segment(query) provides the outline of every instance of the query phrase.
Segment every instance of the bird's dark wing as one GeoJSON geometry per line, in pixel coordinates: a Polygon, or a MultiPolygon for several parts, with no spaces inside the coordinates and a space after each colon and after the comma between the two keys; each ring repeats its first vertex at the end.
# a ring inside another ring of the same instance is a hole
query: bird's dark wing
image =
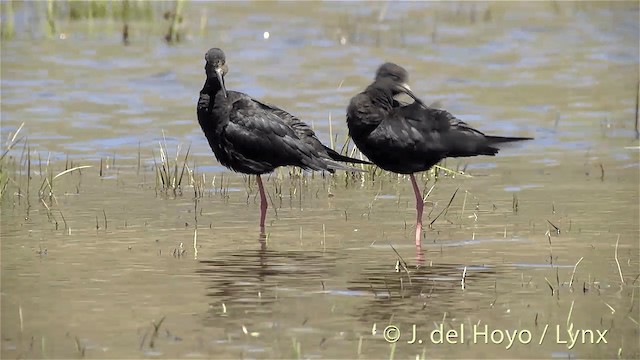
{"type": "Polygon", "coordinates": [[[392,117],[399,117],[408,121],[414,122],[414,126],[426,131],[437,131],[442,132],[452,130],[464,131],[478,135],[485,135],[485,134],[473,128],[447,111],[431,107],[424,106],[415,102],[404,106],[397,107],[392,110],[392,117]]]}
{"type": "Polygon", "coordinates": [[[307,137],[312,137],[317,139],[315,134],[313,130],[307,124],[302,121],[297,117],[282,109],[272,104],[267,103],[253,99],[252,99],[255,103],[266,111],[268,111],[274,114],[280,118],[283,122],[291,127],[296,133],[300,138],[307,137]]]}
{"type": "Polygon", "coordinates": [[[345,156],[338,153],[332,149],[322,144],[314,132],[309,125],[302,121],[297,117],[282,109],[274,105],[253,99],[254,102],[267,111],[269,111],[281,118],[285,124],[289,125],[300,139],[315,149],[319,154],[327,156],[334,160],[338,161],[365,164],[371,164],[370,162],[345,156]]]}
{"type": "Polygon", "coordinates": [[[230,150],[248,159],[269,164],[274,167],[289,165],[299,166],[306,169],[319,170],[327,170],[327,166],[320,160],[314,148],[300,138],[292,128],[275,112],[265,108],[248,96],[243,94],[233,102],[229,115],[229,122],[225,128],[223,135],[226,147],[230,150]]]}
{"type": "Polygon", "coordinates": [[[439,125],[439,127],[443,128],[449,131],[464,132],[468,135],[479,136],[485,136],[485,134],[476,129],[473,128],[465,122],[457,118],[446,110],[442,110],[433,108],[428,108],[430,109],[424,111],[429,114],[428,116],[435,118],[439,125]]]}
{"type": "Polygon", "coordinates": [[[437,153],[444,157],[451,157],[485,155],[493,155],[498,151],[487,139],[486,135],[470,126],[447,111],[423,106],[415,103],[403,107],[395,108],[392,112],[390,128],[396,128],[406,133],[409,139],[408,143],[415,147],[416,151],[432,154],[437,153]]]}

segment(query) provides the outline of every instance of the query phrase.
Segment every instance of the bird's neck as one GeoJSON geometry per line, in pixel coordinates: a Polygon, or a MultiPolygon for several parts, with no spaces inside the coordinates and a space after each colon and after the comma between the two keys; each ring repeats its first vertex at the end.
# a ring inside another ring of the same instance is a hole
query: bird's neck
{"type": "Polygon", "coordinates": [[[207,94],[211,96],[215,96],[222,88],[221,85],[217,79],[207,79],[205,82],[203,87],[201,91],[202,94],[207,94]]]}

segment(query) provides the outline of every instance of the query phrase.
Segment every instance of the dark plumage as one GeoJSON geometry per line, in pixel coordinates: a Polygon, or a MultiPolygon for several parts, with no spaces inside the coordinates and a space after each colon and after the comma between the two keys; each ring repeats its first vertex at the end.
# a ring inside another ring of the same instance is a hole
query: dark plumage
{"type": "Polygon", "coordinates": [[[211,48],[205,55],[205,67],[207,78],[201,91],[197,109],[198,121],[216,157],[221,164],[237,172],[256,175],[261,196],[261,227],[264,231],[264,221],[267,205],[260,175],[271,172],[277,167],[291,165],[307,169],[333,172],[337,170],[358,170],[340,162],[364,163],[368,162],[343,156],[322,144],[309,126],[296,117],[277,107],[257,100],[244,93],[226,90],[224,77],[228,71],[224,52],[217,48],[211,48]]]}
{"type": "Polygon", "coordinates": [[[410,174],[416,196],[418,216],[416,230],[416,245],[420,245],[421,234],[422,196],[419,192],[413,173],[427,170],[446,157],[465,157],[481,155],[495,155],[499,150],[499,144],[532,139],[523,137],[509,137],[489,136],[471,127],[445,110],[428,107],[412,93],[408,85],[408,73],[404,68],[392,63],[385,63],[378,69],[374,82],[361,93],[352,98],[347,110],[347,123],[350,135],[356,145],[373,163],[386,170],[403,174],[410,174]],[[401,93],[407,94],[416,101],[406,105],[393,97],[401,93]]]}

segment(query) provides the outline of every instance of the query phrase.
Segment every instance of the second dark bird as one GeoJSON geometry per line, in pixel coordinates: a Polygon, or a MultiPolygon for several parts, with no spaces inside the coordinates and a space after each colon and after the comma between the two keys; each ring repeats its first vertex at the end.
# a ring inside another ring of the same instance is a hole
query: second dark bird
{"type": "Polygon", "coordinates": [[[263,184],[260,175],[268,173],[281,166],[297,166],[307,170],[329,171],[342,170],[359,171],[340,162],[346,162],[371,164],[368,162],[346,157],[323,145],[309,126],[293,115],[273,105],[259,101],[244,93],[226,90],[225,79],[228,68],[224,52],[218,48],[212,48],[205,55],[206,81],[201,91],[197,107],[197,115],[199,123],[218,161],[227,168],[237,172],[256,175],[261,199],[260,229],[264,232],[266,212],[268,206],[263,184]]]}
{"type": "Polygon", "coordinates": [[[415,195],[417,216],[415,238],[415,245],[421,247],[422,228],[423,198],[413,173],[427,170],[443,159],[449,157],[467,157],[481,155],[494,155],[498,153],[500,144],[533,139],[525,137],[511,137],[489,136],[475,129],[446,111],[429,107],[413,94],[407,84],[408,72],[400,66],[392,63],[385,63],[378,68],[374,82],[361,93],[352,98],[347,110],[347,123],[350,135],[359,150],[375,164],[385,170],[402,174],[409,174],[415,195]],[[414,99],[413,103],[405,104],[398,101],[393,97],[403,93],[414,99]]]}

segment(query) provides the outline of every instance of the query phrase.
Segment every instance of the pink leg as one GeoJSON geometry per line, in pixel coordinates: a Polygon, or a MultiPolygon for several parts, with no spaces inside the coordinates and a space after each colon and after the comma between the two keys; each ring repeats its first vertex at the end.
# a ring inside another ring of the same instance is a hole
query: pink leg
{"type": "Polygon", "coordinates": [[[423,209],[424,205],[422,195],[416,181],[414,174],[411,174],[410,176],[412,184],[416,199],[416,203],[417,219],[416,224],[415,243],[416,247],[421,247],[422,225],[422,221],[423,209]]]}
{"type": "Polygon", "coordinates": [[[263,185],[260,175],[257,175],[257,182],[259,189],[261,201],[261,205],[260,228],[262,233],[264,233],[265,229],[265,225],[266,211],[267,211],[268,205],[263,185]]]}

